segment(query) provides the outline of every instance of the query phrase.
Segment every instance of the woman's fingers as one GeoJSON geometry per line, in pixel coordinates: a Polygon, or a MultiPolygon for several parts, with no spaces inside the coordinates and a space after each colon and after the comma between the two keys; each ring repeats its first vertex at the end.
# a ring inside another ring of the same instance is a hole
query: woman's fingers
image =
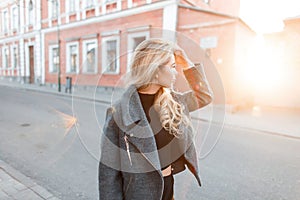
{"type": "Polygon", "coordinates": [[[175,54],[175,59],[176,65],[178,65],[180,67],[184,68],[188,67],[188,63],[185,57],[181,54],[175,54]]]}
{"type": "Polygon", "coordinates": [[[184,50],[179,47],[177,47],[174,52],[175,60],[176,63],[179,67],[186,68],[193,65],[193,64],[190,60],[186,54],[184,50]]]}

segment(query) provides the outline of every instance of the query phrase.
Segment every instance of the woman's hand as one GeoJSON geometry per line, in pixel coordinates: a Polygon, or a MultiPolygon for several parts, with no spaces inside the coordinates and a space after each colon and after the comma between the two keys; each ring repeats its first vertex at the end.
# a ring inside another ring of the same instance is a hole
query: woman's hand
{"type": "Polygon", "coordinates": [[[174,53],[176,65],[181,68],[184,69],[186,69],[190,67],[194,66],[194,65],[187,56],[183,49],[182,49],[178,47],[175,51],[174,53]]]}
{"type": "Polygon", "coordinates": [[[189,59],[186,55],[183,49],[182,49],[177,45],[176,45],[174,53],[175,61],[176,65],[176,69],[178,73],[174,86],[174,90],[182,93],[190,90],[191,89],[188,82],[185,77],[184,72],[187,69],[194,65],[189,59]]]}

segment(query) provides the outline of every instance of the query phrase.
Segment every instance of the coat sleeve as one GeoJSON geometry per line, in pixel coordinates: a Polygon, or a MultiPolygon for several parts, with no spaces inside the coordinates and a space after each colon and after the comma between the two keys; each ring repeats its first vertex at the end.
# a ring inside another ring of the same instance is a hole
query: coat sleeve
{"type": "Polygon", "coordinates": [[[212,102],[213,98],[213,94],[206,77],[204,71],[204,70],[202,65],[197,65],[197,67],[194,66],[187,69],[184,69],[183,72],[191,90],[184,92],[181,96],[183,97],[181,97],[187,104],[189,112],[191,112],[203,107],[207,105],[212,102]]]}
{"type": "Polygon", "coordinates": [[[113,108],[108,108],[106,115],[106,119],[103,131],[101,143],[101,153],[100,158],[98,175],[99,191],[99,196],[100,200],[123,200],[122,181],[122,175],[120,171],[120,155],[119,146],[118,131],[118,127],[113,118],[113,108]]]}

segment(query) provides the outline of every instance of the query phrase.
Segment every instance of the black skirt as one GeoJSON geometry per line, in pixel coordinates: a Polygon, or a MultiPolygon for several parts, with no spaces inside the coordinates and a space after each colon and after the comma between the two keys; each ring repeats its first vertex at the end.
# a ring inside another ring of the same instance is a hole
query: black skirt
{"type": "Polygon", "coordinates": [[[172,174],[171,175],[164,177],[164,188],[163,193],[162,200],[171,200],[173,199],[174,191],[173,192],[174,184],[174,178],[172,174]]]}

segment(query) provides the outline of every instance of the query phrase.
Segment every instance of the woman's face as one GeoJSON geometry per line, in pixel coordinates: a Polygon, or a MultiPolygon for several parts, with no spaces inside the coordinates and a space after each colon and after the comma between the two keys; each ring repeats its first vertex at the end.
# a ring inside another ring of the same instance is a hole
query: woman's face
{"type": "Polygon", "coordinates": [[[159,67],[158,76],[158,84],[164,87],[170,88],[172,85],[173,84],[175,83],[177,72],[175,68],[176,68],[175,58],[173,54],[172,55],[169,61],[166,65],[162,66],[159,67]]]}

